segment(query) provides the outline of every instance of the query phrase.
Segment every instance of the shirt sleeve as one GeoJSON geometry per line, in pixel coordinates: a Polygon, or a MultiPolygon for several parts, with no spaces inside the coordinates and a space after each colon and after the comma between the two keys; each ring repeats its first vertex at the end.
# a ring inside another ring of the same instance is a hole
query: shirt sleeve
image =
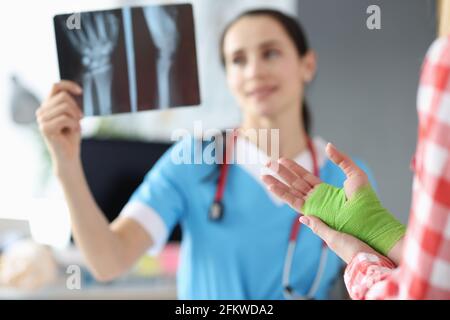
{"type": "Polygon", "coordinates": [[[450,196],[450,126],[450,36],[437,40],[430,48],[424,61],[418,94],[419,134],[414,164],[413,196],[410,217],[400,265],[395,270],[392,263],[387,258],[364,253],[357,254],[346,268],[344,279],[350,295],[353,299],[450,299],[450,196]]]}
{"type": "Polygon", "coordinates": [[[182,141],[171,148],[162,156],[151,170],[146,175],[142,183],[135,191],[128,202],[122,210],[119,216],[131,218],[140,224],[152,238],[153,244],[149,251],[150,254],[155,255],[159,253],[164,246],[172,230],[184,215],[187,207],[186,194],[188,187],[188,166],[184,164],[179,164],[173,161],[173,152],[186,143],[182,141]]]}

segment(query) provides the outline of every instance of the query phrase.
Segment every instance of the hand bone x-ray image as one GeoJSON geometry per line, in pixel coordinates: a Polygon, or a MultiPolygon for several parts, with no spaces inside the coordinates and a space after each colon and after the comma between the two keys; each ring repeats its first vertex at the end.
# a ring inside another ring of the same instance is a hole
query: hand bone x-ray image
{"type": "Polygon", "coordinates": [[[86,116],[108,115],[117,113],[132,112],[200,104],[200,99],[197,69],[193,14],[191,5],[164,5],[166,6],[127,7],[120,9],[79,13],[79,25],[70,26],[67,21],[72,15],[55,15],[54,22],[61,79],[73,80],[83,86],[83,94],[80,103],[86,116]]]}
{"type": "Polygon", "coordinates": [[[116,17],[111,13],[88,13],[83,16],[83,29],[78,32],[66,32],[71,45],[78,53],[81,59],[83,69],[82,74],[82,84],[84,91],[83,103],[86,115],[93,115],[97,113],[93,106],[98,106],[100,114],[112,114],[112,108],[111,89],[113,73],[113,68],[111,58],[112,54],[118,43],[118,22],[116,17]]]}

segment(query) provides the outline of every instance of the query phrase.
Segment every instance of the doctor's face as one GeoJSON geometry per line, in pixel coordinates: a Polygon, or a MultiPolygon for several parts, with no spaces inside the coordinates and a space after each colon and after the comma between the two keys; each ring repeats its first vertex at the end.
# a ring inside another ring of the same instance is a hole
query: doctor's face
{"type": "Polygon", "coordinates": [[[310,70],[305,65],[295,45],[279,22],[268,16],[261,15],[259,16],[248,16],[240,19],[231,26],[225,36],[222,49],[224,57],[228,84],[233,94],[245,113],[249,113],[253,116],[259,116],[268,117],[275,116],[289,108],[299,108],[303,97],[303,84],[311,78],[310,70]]]}

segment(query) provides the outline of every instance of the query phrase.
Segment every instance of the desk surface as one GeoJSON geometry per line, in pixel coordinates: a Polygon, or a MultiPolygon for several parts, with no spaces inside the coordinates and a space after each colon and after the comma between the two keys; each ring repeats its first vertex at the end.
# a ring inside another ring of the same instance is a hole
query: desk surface
{"type": "MultiPolygon", "coordinates": [[[[177,299],[176,280],[176,275],[173,269],[174,265],[169,265],[169,273],[156,272],[155,269],[161,269],[163,260],[154,258],[143,258],[144,264],[143,268],[153,268],[153,274],[142,275],[131,272],[113,281],[104,283],[97,282],[87,270],[80,254],[76,248],[72,247],[59,252],[54,252],[58,265],[59,270],[57,279],[54,283],[36,291],[29,291],[6,287],[0,285],[0,300],[31,299],[36,300],[47,299],[51,300],[58,299],[70,300],[75,299],[177,299]],[[77,265],[81,267],[81,272],[80,289],[69,289],[66,283],[68,276],[66,272],[66,267],[73,264],[77,265]]],[[[178,248],[169,245],[160,256],[173,264],[178,248]]]]}
{"type": "Polygon", "coordinates": [[[0,300],[14,300],[18,299],[49,300],[61,299],[66,300],[94,299],[105,300],[140,299],[138,300],[147,299],[151,300],[154,299],[176,299],[176,281],[172,278],[164,278],[143,279],[135,279],[131,280],[127,279],[109,283],[93,283],[89,285],[81,286],[81,289],[68,289],[63,281],[51,286],[32,292],[10,288],[0,287],[0,300]]]}

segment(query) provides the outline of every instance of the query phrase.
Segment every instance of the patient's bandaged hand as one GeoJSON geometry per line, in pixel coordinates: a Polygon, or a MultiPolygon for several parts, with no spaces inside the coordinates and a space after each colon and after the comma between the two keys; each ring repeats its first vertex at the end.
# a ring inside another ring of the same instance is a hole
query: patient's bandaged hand
{"type": "Polygon", "coordinates": [[[316,186],[303,205],[302,210],[305,215],[312,215],[319,218],[332,228],[338,231],[352,235],[363,241],[385,256],[405,233],[405,226],[398,221],[388,210],[383,207],[376,194],[370,185],[363,186],[355,192],[347,201],[344,189],[335,187],[325,183],[321,183],[316,186]]]}

